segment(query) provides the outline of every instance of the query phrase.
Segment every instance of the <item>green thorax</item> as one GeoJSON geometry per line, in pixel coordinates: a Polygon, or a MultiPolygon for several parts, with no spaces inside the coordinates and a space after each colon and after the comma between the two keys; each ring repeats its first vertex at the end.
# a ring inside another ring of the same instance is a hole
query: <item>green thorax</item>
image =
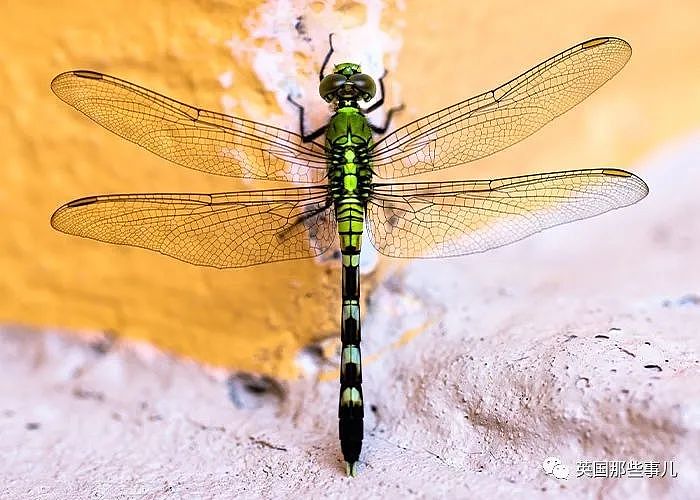
{"type": "Polygon", "coordinates": [[[334,198],[337,200],[343,198],[357,198],[359,202],[366,200],[369,194],[369,186],[371,179],[371,170],[369,162],[369,149],[372,143],[372,133],[366,117],[356,107],[349,106],[339,108],[331,118],[326,131],[326,149],[328,153],[328,161],[329,177],[334,198]]]}

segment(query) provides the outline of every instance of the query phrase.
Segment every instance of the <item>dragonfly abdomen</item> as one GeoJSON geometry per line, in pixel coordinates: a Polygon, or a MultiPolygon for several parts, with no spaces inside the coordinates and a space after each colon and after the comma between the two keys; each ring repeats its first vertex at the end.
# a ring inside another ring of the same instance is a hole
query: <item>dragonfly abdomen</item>
{"type": "Polygon", "coordinates": [[[360,312],[360,279],[359,266],[365,208],[369,194],[371,175],[368,152],[371,141],[371,131],[364,116],[355,107],[343,107],[330,120],[326,135],[326,147],[329,154],[329,178],[334,199],[342,259],[342,292],[340,390],[338,415],[341,446],[348,473],[353,475],[362,448],[364,409],[362,391],[360,312]]]}
{"type": "Polygon", "coordinates": [[[342,290],[341,340],[342,344],[340,371],[340,394],[338,415],[339,419],[339,435],[342,452],[350,474],[354,474],[355,463],[359,460],[362,445],[364,408],[361,385],[362,381],[361,355],[360,346],[361,337],[360,328],[359,283],[359,253],[343,253],[342,290]]]}
{"type": "Polygon", "coordinates": [[[349,474],[354,475],[355,465],[359,458],[362,446],[364,409],[361,384],[362,376],[360,344],[361,340],[360,305],[360,279],[359,264],[364,220],[364,204],[357,198],[347,197],[336,202],[336,212],[342,257],[342,293],[341,338],[342,347],[340,371],[340,394],[338,415],[339,419],[339,435],[343,454],[349,474]]]}

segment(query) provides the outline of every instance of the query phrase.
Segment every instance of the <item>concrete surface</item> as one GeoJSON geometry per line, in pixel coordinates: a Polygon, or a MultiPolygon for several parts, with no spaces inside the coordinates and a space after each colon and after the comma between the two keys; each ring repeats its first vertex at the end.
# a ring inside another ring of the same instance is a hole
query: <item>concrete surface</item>
{"type": "Polygon", "coordinates": [[[200,366],[194,362],[173,357],[142,344],[87,334],[80,336],[5,328],[0,337],[0,458],[0,496],[7,498],[624,498],[695,498],[700,485],[697,467],[700,462],[700,375],[698,355],[700,320],[700,201],[698,197],[700,133],[667,145],[633,169],[648,181],[651,195],[637,205],[593,219],[557,228],[489,253],[458,259],[411,261],[385,278],[369,299],[363,329],[365,364],[366,436],[359,477],[352,479],[343,476],[336,432],[337,383],[327,375],[336,371],[333,344],[310,346],[296,357],[305,376],[290,383],[200,366]],[[577,460],[673,460],[677,478],[635,479],[575,478],[577,460]],[[572,472],[567,481],[545,474],[541,465],[547,457],[558,457],[572,472]]]}

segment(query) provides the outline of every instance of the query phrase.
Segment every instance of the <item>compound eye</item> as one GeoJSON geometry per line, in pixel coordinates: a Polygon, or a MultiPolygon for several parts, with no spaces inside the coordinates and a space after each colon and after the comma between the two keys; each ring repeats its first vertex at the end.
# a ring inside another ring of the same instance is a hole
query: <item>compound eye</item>
{"type": "Polygon", "coordinates": [[[319,93],[324,100],[331,102],[335,96],[335,92],[343,86],[347,82],[347,78],[344,76],[336,73],[332,73],[324,77],[319,86],[319,93]]]}
{"type": "Polygon", "coordinates": [[[364,101],[369,101],[375,96],[376,92],[376,85],[373,79],[368,75],[361,73],[350,76],[349,80],[360,93],[364,101]]]}

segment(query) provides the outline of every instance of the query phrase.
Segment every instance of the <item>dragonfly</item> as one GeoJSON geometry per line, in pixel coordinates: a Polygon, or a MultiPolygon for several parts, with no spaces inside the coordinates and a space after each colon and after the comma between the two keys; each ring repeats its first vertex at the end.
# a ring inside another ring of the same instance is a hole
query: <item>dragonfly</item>
{"type": "Polygon", "coordinates": [[[354,63],[335,64],[331,73],[324,74],[334,50],[331,36],[319,75],[319,95],[334,111],[324,126],[307,134],[303,107],[289,96],[299,118],[299,133],[257,122],[191,106],[119,78],[88,70],[69,71],[55,76],[50,87],[58,97],[105,128],[178,165],[220,176],[287,182],[286,187],[232,192],[116,194],[82,197],[59,207],[51,218],[51,226],[62,232],[105,242],[147,248],[198,266],[237,268],[281,261],[318,257],[339,244],[342,262],[341,273],[339,437],[347,475],[355,476],[362,446],[364,408],[360,340],[360,253],[364,233],[379,252],[389,257],[427,258],[469,255],[507,245],[547,228],[590,217],[637,202],[648,194],[648,187],[637,175],[615,168],[582,169],[478,180],[399,182],[393,180],[459,166],[490,155],[519,142],[590,95],[623,68],[632,52],[626,41],[613,37],[594,38],[569,48],[498,87],[435,112],[386,133],[397,107],[388,110],[383,125],[374,125],[367,115],[384,105],[384,74],[377,82],[354,63]]]}

